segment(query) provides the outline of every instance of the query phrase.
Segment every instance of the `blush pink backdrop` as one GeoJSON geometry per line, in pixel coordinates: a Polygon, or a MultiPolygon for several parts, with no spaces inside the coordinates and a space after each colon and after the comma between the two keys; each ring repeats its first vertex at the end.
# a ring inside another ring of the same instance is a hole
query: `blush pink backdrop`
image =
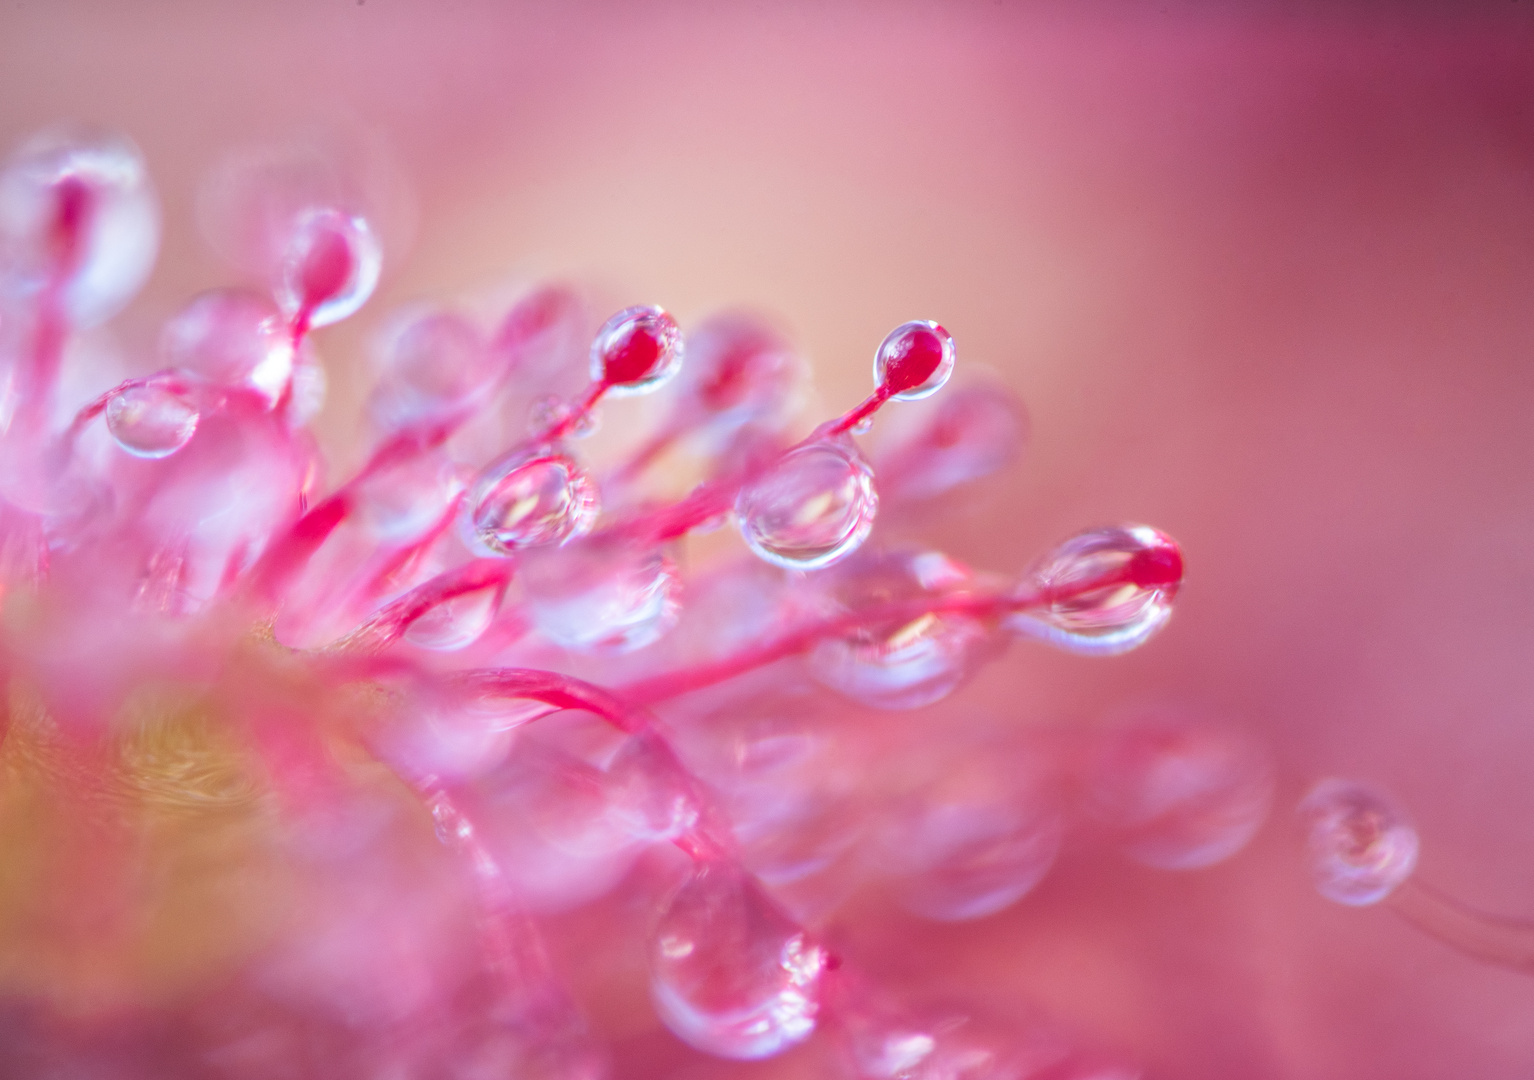
{"type": "MultiPolygon", "coordinates": [[[[1534,1074],[1534,979],[1475,964],[1418,935],[1386,911],[1331,907],[1309,889],[1288,812],[1311,779],[1337,773],[1378,780],[1410,806],[1423,832],[1422,876],[1484,908],[1534,916],[1534,125],[1534,16],[1528,3],[1291,9],[1209,4],[513,4],[330,0],[300,3],[12,3],[0,12],[0,145],[62,119],[122,128],[144,148],[164,203],[165,245],[151,284],[113,330],[131,355],[183,297],[234,277],[198,236],[196,184],[233,146],[319,128],[378,149],[414,194],[393,222],[384,288],[360,318],[321,337],[335,390],[320,428],[336,459],[356,461],[363,336],[392,304],[535,274],[578,279],[619,303],[661,302],[685,321],[740,301],[780,314],[813,359],[822,400],[851,403],[865,392],[871,348],[898,321],[932,317],[954,332],[962,364],[991,366],[1027,399],[1034,433],[1026,459],[986,498],[930,526],[928,538],[975,565],[1008,572],[1085,523],[1146,520],[1185,544],[1189,580],[1171,628],[1139,654],[1105,662],[1016,647],[964,699],[1019,724],[1089,721],[1143,702],[1171,702],[1258,732],[1273,747],[1283,776],[1275,817],[1241,857],[1204,873],[1156,874],[1102,855],[1069,855],[1036,892],[999,917],[931,931],[870,900],[844,914],[854,947],[893,982],[1039,1005],[1165,1077],[1319,1080],[1516,1079],[1534,1074]]],[[[678,1061],[630,984],[571,958],[575,981],[601,1032],[633,1048],[619,1075],[663,1075],[678,1061]]],[[[740,1070],[753,1077],[806,1075],[804,1056],[740,1070]]]]}

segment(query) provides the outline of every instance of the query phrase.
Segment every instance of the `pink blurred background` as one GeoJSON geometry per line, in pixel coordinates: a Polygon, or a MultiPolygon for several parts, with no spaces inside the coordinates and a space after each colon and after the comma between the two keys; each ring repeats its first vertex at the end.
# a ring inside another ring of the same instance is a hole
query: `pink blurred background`
{"type": "MultiPolygon", "coordinates": [[[[1534,17],[1527,3],[1292,11],[1182,4],[545,5],[332,0],[241,4],[10,3],[0,15],[0,145],[63,119],[121,128],[144,149],[164,203],[165,241],[155,277],[113,330],[131,356],[191,292],[235,278],[198,236],[197,184],[232,147],[319,129],[370,148],[414,193],[393,221],[384,288],[359,318],[320,339],[335,390],[320,428],[338,461],[357,460],[364,335],[393,304],[536,275],[578,279],[619,303],[661,302],[685,321],[740,301],[780,314],[813,359],[822,400],[848,404],[865,393],[872,345],[904,318],[937,318],[955,334],[962,364],[991,366],[1028,400],[1034,437],[1022,467],[924,535],[974,565],[1011,573],[1080,525],[1150,521],[1185,544],[1189,580],[1171,629],[1139,654],[1104,662],[1016,646],[964,699],[1019,724],[1089,721],[1143,702],[1171,702],[1257,732],[1274,747],[1283,775],[1276,817],[1242,857],[1207,872],[1159,875],[1102,854],[1070,854],[1036,892],[999,917],[931,931],[875,903],[845,916],[857,952],[892,982],[1041,1006],[1167,1078],[1523,1078],[1534,1072],[1534,979],[1476,964],[1417,934],[1386,911],[1331,907],[1309,889],[1287,812],[1312,778],[1338,773],[1378,780],[1411,807],[1423,832],[1422,876],[1484,908],[1534,916],[1534,662],[1534,17]]],[[[575,963],[577,988],[605,1033],[636,1048],[619,1075],[663,1075],[679,1061],[642,1011],[602,1003],[630,991],[575,963]]],[[[810,1075],[803,1055],[741,1074],[810,1075]]]]}

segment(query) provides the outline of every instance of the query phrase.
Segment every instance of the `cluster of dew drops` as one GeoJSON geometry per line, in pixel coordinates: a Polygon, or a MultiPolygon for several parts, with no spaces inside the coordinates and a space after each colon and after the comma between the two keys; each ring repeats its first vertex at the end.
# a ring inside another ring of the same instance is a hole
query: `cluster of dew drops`
{"type": "MultiPolygon", "coordinates": [[[[1141,524],[1092,529],[1067,540],[1018,577],[976,572],[939,552],[868,542],[879,512],[910,513],[1007,463],[1021,435],[1017,406],[1003,389],[980,382],[948,392],[909,437],[871,462],[857,442],[883,407],[938,395],[955,369],[955,340],[935,321],[899,325],[875,348],[871,396],[798,440],[785,435],[804,365],[770,323],[733,313],[685,331],[659,306],[618,311],[592,338],[584,390],[537,395],[567,384],[579,305],[565,289],[537,288],[516,300],[488,338],[471,319],[443,306],[408,309],[386,324],[369,410],[376,443],[350,478],[327,485],[308,428],[325,386],[311,333],[357,312],[377,285],[383,252],[368,219],[344,205],[297,205],[277,223],[267,292],[226,289],[197,296],[164,328],[165,369],[84,395],[64,361],[71,337],[115,314],[145,281],[157,248],[158,209],[139,153],[122,138],[45,136],[21,148],[0,176],[3,382],[0,565],[7,604],[43,589],[57,600],[52,641],[19,650],[60,724],[85,730],[133,679],[230,646],[224,627],[263,626],[320,684],[386,686],[393,717],[372,734],[369,749],[411,786],[478,890],[487,965],[501,976],[502,1022],[550,1075],[593,1075],[602,1069],[526,915],[601,894],[645,845],[672,845],[691,862],[657,915],[650,951],[651,998],[663,1023],[692,1047],[731,1059],[766,1058],[833,1027],[858,1078],[1086,1076],[1076,1051],[896,1001],[809,928],[831,907],[815,881],[849,862],[845,824],[861,813],[813,737],[826,694],[788,696],[803,722],[727,748],[710,725],[739,735],[782,693],[782,660],[840,699],[885,712],[932,706],[1018,636],[1089,656],[1133,650],[1167,624],[1183,573],[1181,552],[1168,536],[1141,524]],[[652,434],[618,466],[598,471],[578,451],[604,400],[665,390],[670,403],[652,434]],[[599,717],[614,735],[589,758],[507,742],[532,722],[574,713],[599,717]],[[683,575],[679,542],[729,521],[751,553],[683,575]],[[657,499],[643,481],[686,449],[699,479],[679,498],[657,499]],[[542,809],[560,836],[541,847],[526,835],[542,809]],[[507,400],[520,401],[531,423],[519,433],[507,400]]],[[[1031,759],[997,762],[984,752],[944,765],[942,778],[896,799],[871,860],[909,911],[941,921],[982,917],[1013,904],[1049,869],[1062,828],[1031,759]]],[[[1208,865],[1241,847],[1267,811],[1264,768],[1240,742],[1172,726],[1142,730],[1083,756],[1099,805],[1141,861],[1174,869],[1208,865]]],[[[1358,903],[1382,895],[1380,856],[1336,815],[1362,797],[1353,788],[1316,795],[1317,836],[1343,836],[1317,856],[1335,897],[1358,903]]],[[[1397,842],[1387,877],[1413,858],[1397,842]]]]}

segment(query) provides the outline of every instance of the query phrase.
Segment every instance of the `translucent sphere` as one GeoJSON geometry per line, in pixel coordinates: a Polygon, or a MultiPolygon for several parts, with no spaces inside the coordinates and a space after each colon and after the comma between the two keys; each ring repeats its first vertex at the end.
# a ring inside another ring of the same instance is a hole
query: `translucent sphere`
{"type": "Polygon", "coordinates": [[[137,457],[155,459],[167,457],[184,447],[196,432],[200,418],[200,412],[184,380],[174,374],[154,377],[113,394],[105,407],[105,421],[109,431],[120,448],[137,457]]]}
{"type": "Polygon", "coordinates": [[[538,632],[551,642],[576,651],[613,654],[629,652],[653,643],[672,628],[678,619],[681,581],[675,565],[661,550],[614,544],[589,543],[524,558],[521,577],[526,610],[538,632]]]}
{"type": "Polygon", "coordinates": [[[411,622],[404,634],[405,639],[416,646],[433,651],[450,652],[465,648],[477,641],[491,626],[501,601],[502,589],[496,584],[443,600],[411,622]]]}
{"type": "Polygon", "coordinates": [[[394,315],[379,336],[374,357],[381,378],[370,400],[368,408],[381,427],[391,430],[446,418],[472,404],[492,386],[496,374],[482,333],[472,322],[455,312],[433,309],[417,309],[394,315]]]}
{"type": "Polygon", "coordinates": [[[1063,827],[1060,811],[1026,761],[1002,760],[994,752],[986,761],[953,765],[925,787],[911,792],[891,807],[877,846],[877,864],[890,879],[901,904],[917,915],[940,921],[961,921],[987,916],[1003,910],[1031,891],[1053,865],[1061,842],[1063,827]]]}
{"type": "Polygon", "coordinates": [[[466,467],[456,465],[441,454],[424,454],[370,478],[362,484],[354,510],[354,518],[376,538],[387,543],[402,543],[423,536],[440,522],[450,506],[467,485],[466,467]]]}
{"type": "Polygon", "coordinates": [[[756,1059],[770,1057],[804,1040],[813,1032],[819,1007],[819,982],[825,962],[824,952],[765,896],[753,880],[727,866],[709,865],[699,868],[677,892],[663,912],[651,947],[652,997],[661,1019],[680,1039],[705,1052],[736,1059],[756,1059]]]}
{"type": "Polygon", "coordinates": [[[680,329],[668,313],[656,306],[637,306],[623,310],[608,319],[599,331],[591,347],[591,378],[607,384],[609,393],[617,396],[638,395],[654,391],[676,374],[682,362],[683,342],[680,329]]]}
{"type": "Polygon", "coordinates": [[[741,490],[735,506],[742,535],[753,552],[766,561],[789,569],[808,570],[829,566],[856,550],[871,531],[878,503],[872,470],[849,441],[817,441],[791,449],[741,490]]]}
{"type": "Polygon", "coordinates": [[[591,530],[601,510],[597,483],[570,458],[549,448],[516,452],[487,467],[474,484],[466,507],[467,540],[483,555],[505,555],[520,549],[561,544],[591,530]]]}
{"type": "MultiPolygon", "coordinates": [[[[961,685],[993,638],[989,630],[979,619],[959,613],[926,613],[913,617],[871,621],[844,635],[822,639],[809,654],[810,668],[819,681],[853,700],[881,709],[913,709],[938,701],[961,685]]],[[[970,580],[969,571],[936,552],[880,554],[848,561],[833,571],[834,579],[826,584],[828,594],[837,611],[852,612],[962,590],[970,580]]]]}
{"type": "Polygon", "coordinates": [[[1197,869],[1223,861],[1243,848],[1265,821],[1271,805],[1274,781],[1269,757],[1257,743],[1239,733],[1170,717],[1156,717],[1107,731],[1091,765],[1088,780],[1089,799],[1096,815],[1114,831],[1127,854],[1137,862],[1161,869],[1197,869]]]}
{"type": "Polygon", "coordinates": [[[166,323],[161,336],[161,351],[171,365],[195,371],[217,384],[250,388],[274,405],[285,393],[294,374],[295,360],[292,340],[273,301],[263,295],[246,290],[226,289],[201,293],[166,323]]]}
{"type": "Polygon", "coordinates": [[[1022,403],[1003,386],[973,385],[945,393],[925,426],[878,462],[881,487],[890,498],[931,499],[956,487],[994,473],[1017,458],[1026,437],[1027,423],[1022,403]]]}
{"type": "Polygon", "coordinates": [[[298,216],[293,225],[284,254],[276,294],[279,303],[290,316],[306,313],[310,326],[326,326],[353,314],[372,294],[381,272],[382,252],[376,237],[366,219],[333,209],[312,209],[298,216]]]}
{"type": "Polygon", "coordinates": [[[733,428],[782,413],[797,389],[805,370],[802,362],[777,332],[759,319],[739,312],[711,317],[686,336],[686,365],[678,379],[685,408],[695,414],[709,417],[719,427],[733,428]]]}
{"type": "Polygon", "coordinates": [[[944,328],[932,321],[914,321],[903,324],[890,332],[878,348],[874,363],[875,384],[890,391],[890,396],[896,400],[916,400],[930,396],[943,387],[951,376],[955,362],[955,348],[952,338],[944,328]]]}
{"type": "Polygon", "coordinates": [[[700,807],[687,773],[667,747],[652,736],[641,734],[629,738],[606,770],[605,783],[611,815],[636,839],[651,842],[671,841],[689,832],[700,819],[700,807]]]}
{"type": "Polygon", "coordinates": [[[159,208],[142,158],[134,145],[120,136],[76,137],[58,131],[40,135],[20,148],[0,174],[0,280],[12,295],[33,296],[58,286],[65,314],[75,326],[95,325],[116,313],[141,287],[154,263],[159,241],[159,208]]]}
{"type": "Polygon", "coordinates": [[[1136,525],[1089,530],[1062,544],[1031,571],[1031,582],[1043,605],[1039,609],[1010,616],[1006,625],[1020,634],[1041,639],[1068,651],[1093,655],[1111,655],[1136,648],[1160,630],[1168,620],[1183,576],[1183,560],[1176,542],[1151,527],[1136,525]]]}
{"type": "Polygon", "coordinates": [[[1317,784],[1297,809],[1307,831],[1307,844],[1315,886],[1325,898],[1350,906],[1371,905],[1385,898],[1411,875],[1416,865],[1419,843],[1417,832],[1403,811],[1384,793],[1358,782],[1330,778],[1317,784]]]}

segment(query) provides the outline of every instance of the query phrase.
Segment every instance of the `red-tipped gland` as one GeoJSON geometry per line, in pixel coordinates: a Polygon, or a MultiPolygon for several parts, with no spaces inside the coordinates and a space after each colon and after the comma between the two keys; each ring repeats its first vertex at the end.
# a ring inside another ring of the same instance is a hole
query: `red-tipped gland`
{"type": "Polygon", "coordinates": [[[356,262],[349,237],[337,227],[326,221],[315,228],[303,258],[299,281],[299,292],[303,309],[309,312],[340,294],[347,286],[356,272],[356,262]]]}
{"type": "Polygon", "coordinates": [[[907,400],[923,398],[937,391],[946,383],[953,370],[955,354],[952,338],[943,327],[932,321],[914,321],[902,325],[890,333],[879,347],[875,361],[875,381],[884,396],[907,400]]]}
{"type": "Polygon", "coordinates": [[[1163,588],[1179,585],[1184,575],[1183,557],[1175,543],[1168,540],[1164,543],[1144,549],[1134,554],[1122,573],[1126,581],[1141,588],[1163,588]]]}
{"type": "Polygon", "coordinates": [[[618,395],[647,393],[656,389],[673,375],[680,366],[682,351],[682,339],[680,329],[670,315],[658,307],[644,306],[626,309],[610,318],[597,335],[591,350],[592,379],[618,395]]]}
{"type": "Polygon", "coordinates": [[[88,227],[94,201],[89,184],[79,176],[69,174],[53,185],[54,205],[49,237],[58,273],[62,276],[70,275],[80,260],[83,237],[88,227]]]}

